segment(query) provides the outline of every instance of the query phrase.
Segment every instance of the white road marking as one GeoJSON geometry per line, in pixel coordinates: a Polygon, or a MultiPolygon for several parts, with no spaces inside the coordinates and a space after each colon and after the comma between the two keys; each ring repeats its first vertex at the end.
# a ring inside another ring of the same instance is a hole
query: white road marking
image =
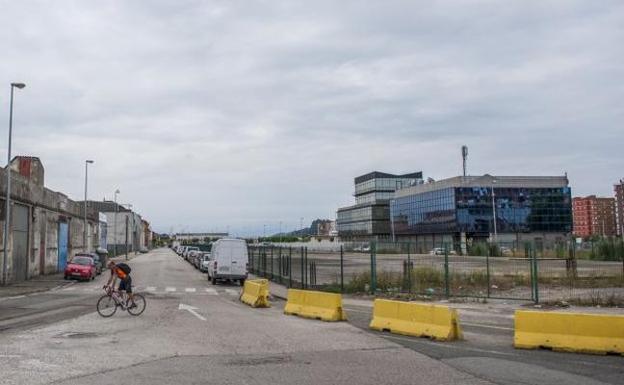
{"type": "Polygon", "coordinates": [[[0,301],[10,300],[22,298],[26,297],[26,295],[17,295],[19,296],[14,296],[10,297],[0,298],[0,301]]]}
{"type": "Polygon", "coordinates": [[[234,295],[238,296],[239,295],[239,291],[234,289],[226,289],[225,292],[231,295],[234,295]]]}
{"type": "Polygon", "coordinates": [[[196,292],[196,288],[187,288],[186,287],[185,292],[189,293],[193,293],[196,292]]]}
{"type": "Polygon", "coordinates": [[[166,287],[165,291],[168,292],[176,292],[177,289],[174,287],[166,287]]]}
{"type": "Polygon", "coordinates": [[[198,308],[180,303],[178,309],[181,310],[186,310],[190,313],[192,314],[199,319],[203,321],[206,321],[206,318],[205,318],[195,311],[198,309],[198,308]]]}
{"type": "Polygon", "coordinates": [[[409,342],[416,342],[420,344],[424,344],[433,345],[440,347],[451,349],[458,349],[468,351],[472,351],[482,353],[487,353],[508,356],[513,356],[515,353],[510,353],[500,352],[492,350],[488,350],[475,348],[468,348],[463,345],[449,344],[441,343],[421,338],[414,338],[410,339],[409,337],[399,337],[392,335],[384,335],[385,338],[409,342]]]}
{"type": "Polygon", "coordinates": [[[205,290],[207,294],[212,295],[218,295],[218,292],[213,288],[206,288],[205,290]]]}
{"type": "Polygon", "coordinates": [[[72,286],[62,289],[62,291],[72,291],[77,289],[77,287],[75,286],[72,286]]]}
{"type": "Polygon", "coordinates": [[[146,291],[151,292],[155,292],[157,288],[152,286],[149,287],[148,288],[147,286],[146,291]]]}
{"type": "Polygon", "coordinates": [[[461,322],[461,326],[462,325],[477,327],[486,328],[503,330],[507,330],[511,331],[516,330],[513,328],[505,327],[489,325],[485,324],[469,323],[465,322],[461,322]]]}
{"type": "Polygon", "coordinates": [[[22,355],[5,354],[0,354],[0,358],[20,358],[21,356],[22,355]]]}
{"type": "Polygon", "coordinates": [[[345,308],[348,312],[352,312],[366,314],[371,314],[371,313],[370,309],[369,311],[358,310],[350,308],[345,308]]]}

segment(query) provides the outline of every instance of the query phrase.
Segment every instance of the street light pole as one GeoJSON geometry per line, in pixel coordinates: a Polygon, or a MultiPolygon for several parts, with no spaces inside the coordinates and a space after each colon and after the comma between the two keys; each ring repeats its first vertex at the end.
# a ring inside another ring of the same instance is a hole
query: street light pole
{"type": "Polygon", "coordinates": [[[87,216],[87,200],[88,178],[88,165],[95,162],[92,160],[85,160],[85,177],[84,200],[84,227],[83,242],[83,246],[86,252],[88,252],[88,241],[87,232],[88,227],[87,216]]]}
{"type": "Polygon", "coordinates": [[[5,202],[5,217],[3,243],[3,257],[2,280],[4,286],[7,282],[7,275],[8,255],[7,251],[8,245],[10,214],[10,204],[11,182],[11,171],[10,166],[11,156],[12,134],[13,108],[14,92],[14,88],[23,89],[26,85],[23,83],[11,83],[10,100],[9,130],[6,175],[6,182],[7,186],[5,202]]]}
{"type": "Polygon", "coordinates": [[[120,192],[119,188],[114,193],[115,212],[114,217],[114,235],[113,239],[114,243],[114,255],[116,258],[117,254],[117,215],[118,209],[117,200],[117,196],[120,192]]]}

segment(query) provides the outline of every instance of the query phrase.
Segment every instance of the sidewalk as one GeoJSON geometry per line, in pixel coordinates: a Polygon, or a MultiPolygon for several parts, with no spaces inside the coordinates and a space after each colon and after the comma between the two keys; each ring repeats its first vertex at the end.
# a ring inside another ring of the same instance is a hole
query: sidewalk
{"type": "MultiPolygon", "coordinates": [[[[64,280],[62,272],[48,275],[37,276],[25,281],[4,286],[0,286],[0,298],[6,298],[26,295],[34,293],[46,291],[59,288],[70,285],[75,281],[64,280]]],[[[117,262],[126,262],[125,255],[121,255],[119,256],[109,258],[117,262]]],[[[140,253],[135,255],[133,252],[128,254],[128,262],[144,254],[140,253]]]]}
{"type": "Polygon", "coordinates": [[[19,296],[45,291],[66,286],[71,284],[71,281],[67,281],[63,279],[63,273],[55,273],[57,274],[38,276],[25,281],[5,286],[0,286],[0,298],[3,298],[19,296]]]}

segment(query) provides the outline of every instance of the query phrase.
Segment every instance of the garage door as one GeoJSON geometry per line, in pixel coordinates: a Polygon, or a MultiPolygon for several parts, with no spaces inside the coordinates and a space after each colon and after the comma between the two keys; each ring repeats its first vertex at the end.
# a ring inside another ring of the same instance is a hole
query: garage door
{"type": "Polygon", "coordinates": [[[13,277],[14,281],[26,281],[28,268],[28,253],[29,207],[14,203],[12,211],[12,230],[13,244],[12,250],[13,272],[13,277]]]}

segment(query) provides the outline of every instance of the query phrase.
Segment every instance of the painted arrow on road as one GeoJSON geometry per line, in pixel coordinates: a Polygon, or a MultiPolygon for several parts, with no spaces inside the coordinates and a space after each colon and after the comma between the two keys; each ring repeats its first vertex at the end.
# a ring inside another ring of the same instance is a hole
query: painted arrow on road
{"type": "Polygon", "coordinates": [[[179,306],[178,310],[186,310],[202,321],[206,321],[206,318],[205,318],[195,311],[199,309],[198,308],[188,305],[180,303],[179,306]]]}

